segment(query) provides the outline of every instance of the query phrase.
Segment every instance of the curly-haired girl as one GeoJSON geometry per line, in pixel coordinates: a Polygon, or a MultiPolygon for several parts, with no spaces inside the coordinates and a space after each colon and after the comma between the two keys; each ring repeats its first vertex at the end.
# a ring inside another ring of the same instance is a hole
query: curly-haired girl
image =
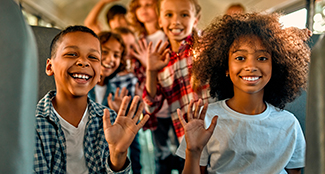
{"type": "MultiPolygon", "coordinates": [[[[300,173],[300,169],[304,167],[305,140],[300,125],[294,115],[283,109],[286,103],[293,101],[306,86],[307,75],[310,50],[305,41],[309,38],[307,30],[301,30],[294,28],[285,28],[278,22],[279,14],[270,14],[251,13],[247,14],[226,15],[215,20],[204,32],[203,38],[197,39],[196,48],[199,53],[193,65],[192,76],[196,86],[209,82],[211,96],[216,97],[219,101],[205,106],[200,114],[199,109],[202,101],[198,101],[195,111],[188,109],[188,123],[183,117],[179,117],[185,130],[185,139],[176,153],[185,159],[184,173],[243,173],[300,173]],[[218,127],[216,125],[218,117],[218,127]]],[[[193,107],[194,101],[189,104],[193,107]]]]}

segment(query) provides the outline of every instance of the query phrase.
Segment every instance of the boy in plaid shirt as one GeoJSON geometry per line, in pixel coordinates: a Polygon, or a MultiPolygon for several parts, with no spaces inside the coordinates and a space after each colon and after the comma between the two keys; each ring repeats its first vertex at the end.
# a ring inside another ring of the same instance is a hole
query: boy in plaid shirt
{"type": "MultiPolygon", "coordinates": [[[[53,40],[51,44],[51,58],[47,59],[46,72],[49,76],[54,75],[56,86],[56,91],[51,91],[37,104],[36,119],[36,141],[34,159],[34,173],[81,173],[85,174],[92,173],[129,173],[131,165],[127,157],[127,150],[131,143],[135,135],[148,119],[150,116],[146,116],[137,124],[141,112],[135,112],[139,97],[134,98],[127,116],[124,116],[130,97],[124,97],[118,114],[111,110],[101,105],[94,102],[87,97],[88,92],[93,88],[100,78],[101,54],[101,48],[99,40],[96,34],[91,30],[86,27],[80,26],[71,26],[59,33],[53,40]]],[[[141,109],[144,104],[140,104],[141,109]]]]}

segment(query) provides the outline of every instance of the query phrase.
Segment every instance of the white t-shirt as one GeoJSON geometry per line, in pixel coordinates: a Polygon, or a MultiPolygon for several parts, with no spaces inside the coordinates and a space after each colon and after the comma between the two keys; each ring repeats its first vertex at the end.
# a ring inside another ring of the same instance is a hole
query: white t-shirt
{"type": "MultiPolygon", "coordinates": [[[[205,120],[206,127],[210,126],[213,116],[219,115],[217,125],[212,136],[203,150],[200,159],[200,166],[207,166],[208,173],[213,174],[221,174],[225,173],[230,174],[262,174],[286,174],[285,168],[290,169],[304,167],[305,151],[305,139],[300,125],[295,116],[287,111],[278,109],[267,103],[267,108],[263,113],[256,115],[247,115],[239,113],[229,108],[224,100],[209,104],[205,120]]],[[[186,143],[184,138],[176,153],[178,155],[185,158],[186,143]]]]}
{"type": "Polygon", "coordinates": [[[166,34],[161,30],[157,30],[156,32],[150,35],[147,35],[146,38],[147,43],[152,42],[152,48],[156,48],[155,47],[159,41],[160,40],[162,40],[162,44],[169,39],[167,38],[166,34]]]}
{"type": "Polygon", "coordinates": [[[86,165],[86,163],[84,155],[84,143],[83,145],[84,139],[85,129],[87,124],[89,115],[88,111],[88,107],[87,107],[82,118],[77,127],[77,128],[72,125],[60,116],[55,109],[53,109],[58,118],[59,118],[66,141],[67,166],[67,174],[88,174],[88,168],[86,165]]]}
{"type": "Polygon", "coordinates": [[[97,84],[95,86],[95,93],[96,99],[96,103],[100,103],[101,104],[103,102],[105,94],[106,94],[107,86],[108,85],[101,86],[97,84]]]}

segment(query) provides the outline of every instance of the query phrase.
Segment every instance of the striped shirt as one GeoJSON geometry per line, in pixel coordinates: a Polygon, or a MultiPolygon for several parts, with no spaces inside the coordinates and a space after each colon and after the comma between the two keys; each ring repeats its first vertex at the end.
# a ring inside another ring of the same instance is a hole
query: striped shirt
{"type": "MultiPolygon", "coordinates": [[[[51,91],[39,101],[36,111],[36,142],[34,156],[34,173],[45,174],[55,173],[58,174],[65,174],[67,165],[66,142],[64,134],[58,118],[54,112],[53,108],[52,101],[56,94],[55,91],[51,91]]],[[[106,173],[111,174],[116,173],[120,174],[129,173],[131,167],[129,159],[127,162],[128,166],[123,171],[117,172],[113,172],[108,165],[110,164],[108,144],[105,138],[103,127],[103,111],[106,107],[96,103],[89,99],[88,100],[88,104],[89,120],[86,126],[86,130],[84,138],[84,153],[86,161],[86,165],[89,169],[89,173],[95,174],[96,173],[106,173]]],[[[116,113],[109,109],[110,115],[111,123],[115,122],[116,113]]]]}

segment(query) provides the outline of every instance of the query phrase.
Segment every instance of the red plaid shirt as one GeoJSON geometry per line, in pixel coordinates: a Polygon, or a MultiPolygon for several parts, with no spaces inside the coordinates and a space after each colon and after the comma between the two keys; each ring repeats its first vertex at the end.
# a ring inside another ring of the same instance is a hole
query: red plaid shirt
{"type": "MultiPolygon", "coordinates": [[[[177,109],[180,108],[182,112],[184,117],[186,118],[187,110],[191,99],[194,99],[196,102],[200,97],[205,104],[211,98],[208,91],[209,87],[208,85],[203,86],[201,91],[197,93],[192,89],[190,82],[190,71],[192,67],[192,51],[191,47],[193,43],[191,35],[183,41],[178,53],[172,52],[170,56],[170,60],[167,66],[158,72],[158,78],[157,93],[154,98],[150,97],[145,87],[143,94],[143,98],[145,105],[145,110],[149,113],[154,113],[161,108],[162,102],[165,97],[170,108],[171,116],[177,137],[182,137],[184,134],[184,130],[178,117],[177,113],[177,109]]],[[[155,118],[151,118],[147,125],[152,121],[154,122],[155,118]]]]}

